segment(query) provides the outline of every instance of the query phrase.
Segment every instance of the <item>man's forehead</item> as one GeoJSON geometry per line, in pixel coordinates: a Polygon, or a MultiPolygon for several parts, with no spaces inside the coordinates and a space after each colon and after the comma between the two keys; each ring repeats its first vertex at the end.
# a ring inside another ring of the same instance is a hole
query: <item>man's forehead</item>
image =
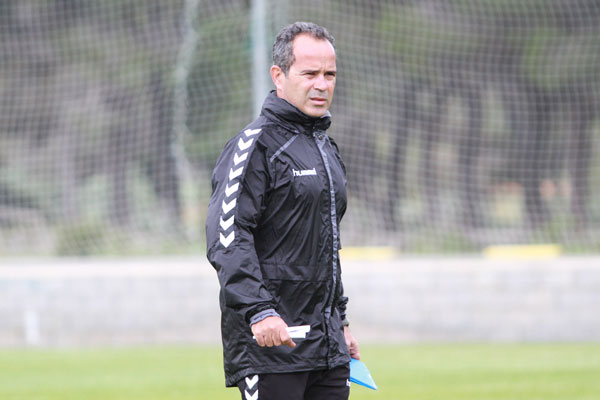
{"type": "Polygon", "coordinates": [[[293,43],[293,51],[295,55],[299,52],[312,53],[315,51],[332,54],[335,58],[335,51],[332,44],[326,39],[316,38],[308,34],[300,34],[294,38],[293,43]]]}
{"type": "Polygon", "coordinates": [[[320,65],[326,62],[331,67],[335,68],[336,55],[333,47],[329,41],[325,39],[317,39],[306,34],[301,34],[296,37],[293,42],[294,64],[316,64],[320,65]]]}

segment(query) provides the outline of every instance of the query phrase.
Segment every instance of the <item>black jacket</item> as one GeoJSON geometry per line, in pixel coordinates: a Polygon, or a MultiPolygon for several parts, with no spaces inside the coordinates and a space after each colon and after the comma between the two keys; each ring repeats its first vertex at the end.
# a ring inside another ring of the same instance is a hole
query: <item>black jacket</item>
{"type": "Polygon", "coordinates": [[[336,145],[325,133],[330,124],[330,114],[320,118],[310,117],[272,92],[265,101],[260,117],[227,143],[217,162],[212,179],[212,190],[206,226],[208,259],[217,271],[220,284],[221,323],[226,380],[226,386],[233,386],[246,376],[263,373],[305,371],[337,367],[350,361],[342,326],[347,300],[343,295],[339,257],[339,224],[346,208],[345,168],[336,145]],[[275,310],[289,326],[310,324],[311,328],[306,339],[296,340],[297,346],[292,349],[286,346],[260,348],[253,339],[249,325],[253,317],[275,310]]]}

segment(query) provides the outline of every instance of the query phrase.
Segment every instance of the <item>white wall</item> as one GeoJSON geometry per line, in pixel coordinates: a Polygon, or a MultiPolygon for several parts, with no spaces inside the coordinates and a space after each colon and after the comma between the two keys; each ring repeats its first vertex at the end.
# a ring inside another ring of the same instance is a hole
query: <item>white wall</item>
{"type": "MultiPolygon", "coordinates": [[[[399,341],[600,341],[600,257],[567,257],[543,261],[496,261],[475,257],[445,258],[401,258],[384,261],[343,260],[343,278],[346,294],[350,297],[349,315],[355,335],[361,342],[399,341]]],[[[218,283],[215,273],[203,257],[182,259],[170,258],[147,260],[0,260],[0,346],[75,346],[188,343],[219,343],[218,283]]]]}

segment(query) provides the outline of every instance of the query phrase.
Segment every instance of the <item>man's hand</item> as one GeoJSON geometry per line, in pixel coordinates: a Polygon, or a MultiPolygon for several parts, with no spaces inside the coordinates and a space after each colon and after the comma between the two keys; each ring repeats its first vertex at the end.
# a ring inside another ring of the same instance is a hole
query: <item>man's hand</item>
{"type": "Polygon", "coordinates": [[[349,327],[348,326],[344,326],[344,334],[347,346],[350,352],[351,357],[355,359],[360,360],[360,355],[358,343],[350,331],[349,327]]]}
{"type": "Polygon", "coordinates": [[[265,319],[254,324],[251,327],[252,332],[256,339],[259,346],[264,347],[271,347],[275,346],[286,345],[292,348],[296,346],[286,329],[288,326],[281,317],[272,316],[265,319]]]}

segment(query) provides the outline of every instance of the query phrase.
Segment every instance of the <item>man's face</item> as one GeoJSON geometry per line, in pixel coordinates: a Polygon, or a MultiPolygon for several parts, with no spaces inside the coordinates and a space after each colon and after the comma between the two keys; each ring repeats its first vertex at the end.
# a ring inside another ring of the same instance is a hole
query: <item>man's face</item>
{"type": "Polygon", "coordinates": [[[329,41],[316,39],[307,34],[299,34],[293,41],[293,52],[295,59],[286,76],[279,66],[271,66],[271,75],[277,90],[277,96],[288,101],[309,116],[320,117],[324,115],[331,105],[336,81],[336,57],[334,48],[329,41]]]}

